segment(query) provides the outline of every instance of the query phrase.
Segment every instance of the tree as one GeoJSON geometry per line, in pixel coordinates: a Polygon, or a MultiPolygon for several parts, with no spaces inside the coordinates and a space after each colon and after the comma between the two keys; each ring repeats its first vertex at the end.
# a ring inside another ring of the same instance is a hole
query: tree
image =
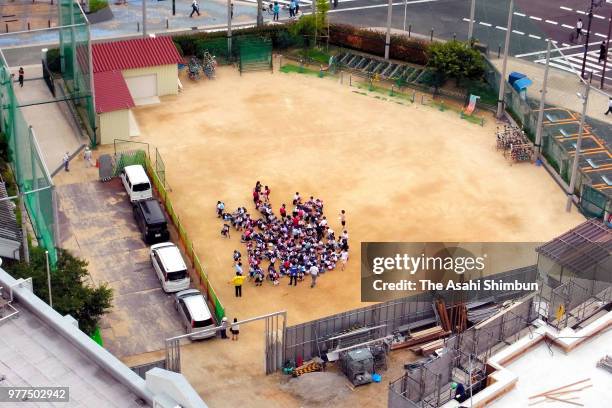
{"type": "MultiPolygon", "coordinates": [[[[329,0],[316,0],[316,10],[315,14],[302,15],[296,22],[289,27],[290,33],[295,36],[303,36],[307,38],[311,37],[314,38],[314,45],[316,45],[316,38],[320,37],[324,32],[327,33],[327,13],[330,7],[329,0]]],[[[306,45],[310,43],[309,39],[305,41],[306,45]]]]}
{"type": "Polygon", "coordinates": [[[434,70],[442,80],[453,78],[459,83],[462,79],[479,79],[483,76],[485,69],[484,59],[481,54],[467,43],[453,40],[445,43],[432,43],[427,50],[428,62],[427,66],[434,70]]]}
{"type": "MultiPolygon", "coordinates": [[[[57,269],[51,272],[51,282],[53,302],[53,308],[62,315],[69,314],[78,320],[80,329],[88,335],[93,333],[100,319],[112,306],[112,289],[105,283],[95,286],[88,282],[90,277],[87,268],[87,261],[74,256],[67,250],[58,248],[58,258],[57,269]]],[[[33,246],[30,250],[30,265],[24,262],[16,263],[6,268],[15,279],[32,277],[34,293],[44,301],[48,303],[48,291],[45,252],[43,248],[33,246]]]]}

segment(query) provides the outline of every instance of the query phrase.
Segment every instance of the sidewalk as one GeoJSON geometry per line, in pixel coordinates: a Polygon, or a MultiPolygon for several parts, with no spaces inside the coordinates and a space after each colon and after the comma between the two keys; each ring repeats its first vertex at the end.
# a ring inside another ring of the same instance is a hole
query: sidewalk
{"type": "MultiPolygon", "coordinates": [[[[62,164],[62,157],[68,151],[71,155],[84,144],[88,144],[89,140],[78,132],[71,122],[63,102],[57,102],[29,106],[21,108],[26,122],[31,125],[35,133],[43,155],[43,159],[51,173],[62,164]]],[[[17,83],[14,84],[15,94],[20,104],[50,101],[53,97],[42,77],[42,68],[40,64],[31,66],[24,66],[26,80],[22,89],[17,83]],[[41,78],[39,79],[28,80],[28,78],[41,78]]],[[[12,71],[16,73],[19,67],[13,67],[12,71]]]]}

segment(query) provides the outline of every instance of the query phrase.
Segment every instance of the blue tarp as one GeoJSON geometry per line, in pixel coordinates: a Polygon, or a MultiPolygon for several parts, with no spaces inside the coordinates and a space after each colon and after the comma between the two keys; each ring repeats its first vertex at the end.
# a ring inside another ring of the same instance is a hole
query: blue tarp
{"type": "Polygon", "coordinates": [[[508,81],[512,86],[518,80],[526,77],[526,75],[518,72],[512,72],[509,74],[508,81]]]}
{"type": "Polygon", "coordinates": [[[524,90],[533,83],[529,78],[525,77],[515,81],[512,86],[519,92],[523,91],[524,90]]]}

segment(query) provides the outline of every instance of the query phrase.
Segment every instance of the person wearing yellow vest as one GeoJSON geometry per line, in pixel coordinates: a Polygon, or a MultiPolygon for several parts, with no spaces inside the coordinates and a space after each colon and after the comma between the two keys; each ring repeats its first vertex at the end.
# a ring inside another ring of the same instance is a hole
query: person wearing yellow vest
{"type": "Polygon", "coordinates": [[[241,297],[242,295],[242,285],[245,279],[245,277],[239,274],[241,273],[237,272],[236,271],[236,275],[227,283],[231,283],[234,285],[235,289],[235,296],[237,297],[241,297]]]}

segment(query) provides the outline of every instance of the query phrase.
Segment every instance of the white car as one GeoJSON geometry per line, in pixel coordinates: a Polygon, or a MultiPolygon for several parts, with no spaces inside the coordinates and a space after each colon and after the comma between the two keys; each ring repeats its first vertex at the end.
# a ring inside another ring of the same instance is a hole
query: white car
{"type": "Polygon", "coordinates": [[[190,288],[190,279],[188,274],[187,267],[177,246],[169,242],[151,245],[150,252],[151,261],[162,286],[164,292],[177,292],[190,288]]]}
{"type": "MultiPolygon", "coordinates": [[[[180,316],[187,333],[191,333],[203,330],[207,328],[212,328],[216,327],[205,298],[199,290],[195,289],[189,289],[177,293],[175,299],[175,306],[180,316]]],[[[214,330],[210,332],[201,334],[195,334],[189,337],[193,340],[214,337],[216,333],[214,330]]]]}

